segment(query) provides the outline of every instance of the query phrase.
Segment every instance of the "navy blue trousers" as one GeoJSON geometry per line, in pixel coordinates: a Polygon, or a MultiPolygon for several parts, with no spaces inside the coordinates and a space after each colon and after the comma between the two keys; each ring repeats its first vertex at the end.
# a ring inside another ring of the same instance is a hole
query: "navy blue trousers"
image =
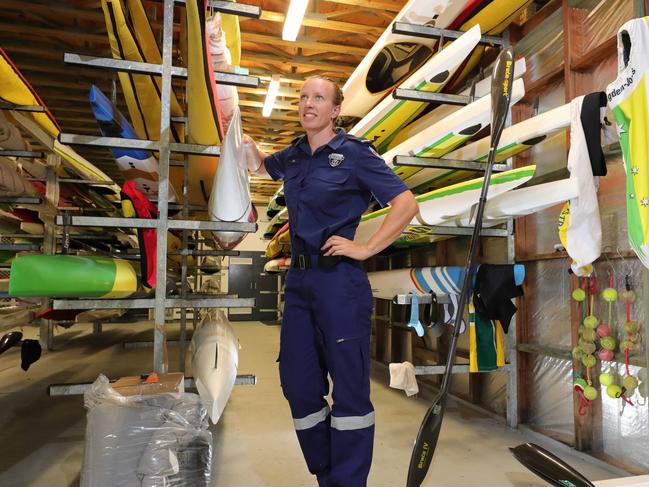
{"type": "Polygon", "coordinates": [[[285,307],[281,332],[279,368],[282,389],[291,409],[298,440],[310,472],[317,476],[319,487],[366,487],[372,458],[374,429],[374,411],[370,398],[370,349],[372,298],[371,289],[365,272],[351,263],[341,262],[332,269],[292,269],[288,272],[285,288],[285,307]],[[332,404],[330,408],[326,398],[329,392],[329,375],[332,385],[332,404]]]}

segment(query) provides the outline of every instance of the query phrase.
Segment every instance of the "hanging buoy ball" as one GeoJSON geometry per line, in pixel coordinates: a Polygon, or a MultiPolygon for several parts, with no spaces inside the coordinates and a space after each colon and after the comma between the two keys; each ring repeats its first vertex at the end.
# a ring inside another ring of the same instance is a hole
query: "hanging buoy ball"
{"type": "Polygon", "coordinates": [[[578,346],[573,348],[571,353],[574,360],[581,361],[581,360],[585,354],[581,347],[578,346]]]}
{"type": "Polygon", "coordinates": [[[595,400],[598,396],[598,392],[596,388],[591,386],[586,386],[583,391],[584,395],[587,399],[591,401],[595,400]]]}
{"type": "Polygon", "coordinates": [[[597,335],[600,337],[610,336],[612,333],[612,331],[609,325],[605,324],[599,324],[596,330],[597,335]]]}
{"type": "Polygon", "coordinates": [[[626,352],[628,350],[629,353],[633,353],[636,349],[636,347],[635,343],[629,340],[623,340],[620,344],[620,349],[622,352],[626,352]]]}
{"type": "Polygon", "coordinates": [[[575,301],[580,302],[584,301],[586,298],[586,294],[584,290],[580,288],[578,288],[572,291],[572,297],[575,301]]]}
{"type": "Polygon", "coordinates": [[[636,344],[640,341],[640,334],[638,333],[632,333],[634,334],[629,334],[626,339],[636,344]]]}
{"type": "Polygon", "coordinates": [[[628,395],[632,395],[632,391],[634,391],[638,386],[638,380],[633,376],[629,375],[624,377],[622,384],[625,389],[630,392],[628,395]]]}
{"type": "Polygon", "coordinates": [[[582,358],[582,362],[585,367],[590,368],[594,367],[596,365],[597,361],[596,357],[591,354],[587,354],[582,358]]]}
{"type": "Polygon", "coordinates": [[[582,340],[580,340],[579,345],[579,346],[585,354],[592,354],[596,351],[596,347],[595,343],[582,340]]]}
{"type": "Polygon", "coordinates": [[[614,359],[615,355],[614,351],[607,349],[603,348],[598,351],[598,356],[600,360],[605,361],[611,361],[614,359]]]}
{"type": "Polygon", "coordinates": [[[618,293],[616,289],[612,288],[607,288],[602,291],[602,296],[605,301],[609,302],[613,302],[617,300],[618,298],[618,293]]]}
{"type": "Polygon", "coordinates": [[[622,293],[622,295],[623,299],[628,300],[632,303],[635,299],[635,292],[632,290],[627,290],[622,293]]]}
{"type": "Polygon", "coordinates": [[[606,391],[607,395],[612,398],[616,399],[620,397],[622,393],[622,391],[621,387],[615,384],[610,384],[612,385],[607,386],[606,391]]]}
{"type": "Polygon", "coordinates": [[[616,345],[616,340],[614,337],[610,336],[605,336],[607,337],[602,337],[600,340],[600,344],[603,349],[606,349],[612,351],[615,349],[616,345]]]}
{"type": "Polygon", "coordinates": [[[584,319],[584,323],[583,323],[586,328],[592,329],[596,329],[599,324],[599,321],[597,317],[593,315],[589,315],[584,319]]]}
{"type": "Polygon", "coordinates": [[[599,376],[599,380],[601,385],[605,387],[612,385],[615,381],[615,377],[613,374],[609,373],[601,373],[599,376]]]}
{"type": "Polygon", "coordinates": [[[584,379],[580,378],[576,378],[574,381],[574,387],[575,389],[579,389],[583,391],[588,385],[586,381],[584,379]]]}
{"type": "Polygon", "coordinates": [[[637,321],[633,320],[629,320],[631,321],[626,321],[624,325],[623,326],[624,330],[626,333],[631,334],[635,333],[639,330],[639,326],[637,321]]]}
{"type": "Polygon", "coordinates": [[[584,328],[582,335],[582,338],[586,341],[590,342],[594,342],[597,338],[597,335],[596,330],[588,328],[584,328]]]}

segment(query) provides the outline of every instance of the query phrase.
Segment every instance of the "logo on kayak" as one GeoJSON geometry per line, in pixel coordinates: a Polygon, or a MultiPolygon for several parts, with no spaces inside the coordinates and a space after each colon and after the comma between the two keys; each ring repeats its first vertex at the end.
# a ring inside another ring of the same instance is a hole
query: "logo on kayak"
{"type": "Polygon", "coordinates": [[[332,167],[336,167],[342,163],[344,159],[344,155],[336,153],[331,153],[333,154],[329,154],[328,158],[330,166],[332,167]]]}

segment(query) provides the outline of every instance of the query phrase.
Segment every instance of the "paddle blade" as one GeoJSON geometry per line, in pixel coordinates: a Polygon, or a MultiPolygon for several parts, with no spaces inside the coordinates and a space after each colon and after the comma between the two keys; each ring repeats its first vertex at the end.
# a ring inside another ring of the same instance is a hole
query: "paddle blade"
{"type": "Polygon", "coordinates": [[[407,487],[418,487],[422,484],[431,463],[441,429],[447,394],[440,393],[435,399],[428,411],[421,425],[412,451],[407,480],[407,487]]]}
{"type": "Polygon", "coordinates": [[[514,52],[512,46],[502,50],[496,61],[493,72],[491,88],[491,102],[492,106],[491,115],[491,148],[496,148],[506,121],[508,111],[510,106],[512,89],[514,76],[514,52]]]}
{"type": "Polygon", "coordinates": [[[530,443],[526,443],[510,449],[515,458],[528,469],[544,480],[552,485],[559,487],[595,487],[592,483],[576,470],[560,459],[548,451],[537,445],[530,443]]]}

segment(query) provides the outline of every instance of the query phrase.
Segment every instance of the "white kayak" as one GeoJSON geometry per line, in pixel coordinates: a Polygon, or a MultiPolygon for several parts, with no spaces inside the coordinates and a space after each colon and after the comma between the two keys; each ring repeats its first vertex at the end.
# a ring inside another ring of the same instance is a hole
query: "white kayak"
{"type": "MultiPolygon", "coordinates": [[[[578,196],[578,187],[575,177],[513,190],[497,195],[487,201],[483,218],[483,227],[487,228],[501,224],[512,218],[520,217],[532,214],[563,203],[568,200],[578,196]]],[[[431,227],[422,225],[410,225],[404,231],[396,243],[397,246],[408,246],[419,243],[428,243],[448,238],[449,236],[433,235],[431,227]]],[[[460,227],[469,227],[473,225],[475,220],[472,208],[463,213],[443,220],[438,223],[439,226],[460,227]]]]}
{"type": "Polygon", "coordinates": [[[410,0],[394,18],[348,79],[343,88],[344,100],[340,115],[347,116],[362,117],[392,89],[432,54],[433,47],[437,45],[438,40],[397,34],[392,33],[392,27],[395,22],[433,25],[440,28],[446,28],[464,8],[469,0],[410,0]]]}
{"type": "MultiPolygon", "coordinates": [[[[436,183],[440,184],[442,178],[449,173],[448,169],[395,166],[393,160],[398,155],[439,158],[450,152],[471,138],[490,123],[491,111],[491,95],[486,95],[459,110],[400,144],[396,147],[382,155],[383,159],[408,186],[419,192],[429,191],[431,186],[436,183]]],[[[515,103],[523,97],[525,93],[523,79],[516,79],[513,85],[511,104],[515,103]]]]}
{"type": "MultiPolygon", "coordinates": [[[[460,295],[466,267],[460,266],[438,266],[434,267],[423,267],[407,268],[374,272],[367,273],[372,290],[373,298],[391,300],[397,295],[414,293],[418,295],[433,293],[437,295],[460,295]]],[[[524,266],[516,263],[514,272],[520,275],[521,282],[525,272],[524,266]]]]}
{"type": "MultiPolygon", "coordinates": [[[[538,212],[555,205],[562,204],[566,201],[578,197],[579,192],[576,178],[568,178],[518,189],[499,195],[487,202],[485,207],[484,220],[485,225],[494,225],[513,217],[519,217],[538,212]]],[[[460,224],[467,223],[469,215],[465,215],[460,224]]]]}
{"type": "MultiPolygon", "coordinates": [[[[461,106],[447,104],[443,104],[424,115],[409,125],[401,129],[388,147],[391,149],[432,125],[447,117],[461,109],[461,106]]],[[[472,94],[475,100],[490,94],[492,76],[490,74],[475,84],[472,89],[470,86],[458,94],[466,97],[472,94]]],[[[514,79],[520,79],[526,72],[526,65],[525,58],[521,58],[515,61],[514,68],[514,79]]],[[[493,63],[490,68],[493,69],[493,63]]]]}
{"type": "MultiPolygon", "coordinates": [[[[416,197],[419,207],[419,213],[409,224],[403,232],[408,235],[410,227],[429,229],[429,225],[438,225],[471,211],[472,207],[478,202],[484,178],[479,178],[463,182],[433,191],[416,197]]],[[[488,200],[522,185],[533,177],[536,166],[524,167],[492,175],[487,196],[488,200]]],[[[390,206],[363,216],[356,232],[355,241],[364,243],[379,229],[390,210],[390,206]]]]}
{"type": "MultiPolygon", "coordinates": [[[[256,222],[257,214],[254,206],[251,201],[249,186],[249,176],[245,161],[245,157],[242,137],[241,118],[238,106],[232,117],[228,131],[221,147],[221,157],[215,173],[208,205],[210,221],[237,222],[256,222]]],[[[219,248],[227,250],[233,249],[247,235],[242,232],[211,232],[219,248]]]]}
{"type": "Polygon", "coordinates": [[[197,389],[200,396],[208,411],[212,423],[217,424],[225,408],[235,384],[238,364],[238,341],[231,325],[224,311],[219,309],[208,314],[193,335],[190,347],[193,356],[192,363],[192,368],[197,389]]]}
{"type": "MultiPolygon", "coordinates": [[[[547,139],[551,135],[570,126],[570,104],[565,104],[506,128],[502,132],[495,158],[495,162],[499,162],[516,155],[547,139]]],[[[442,157],[447,159],[470,161],[487,161],[490,145],[490,137],[486,137],[475,142],[468,144],[442,157]]]]}
{"type": "MultiPolygon", "coordinates": [[[[442,90],[465,58],[469,55],[480,40],[480,26],[476,25],[429,60],[399,85],[398,88],[431,92],[438,92],[442,90]]],[[[413,120],[427,107],[428,103],[406,100],[400,100],[387,96],[378,104],[350,130],[350,134],[371,140],[379,152],[384,152],[396,132],[413,120]]]]}

